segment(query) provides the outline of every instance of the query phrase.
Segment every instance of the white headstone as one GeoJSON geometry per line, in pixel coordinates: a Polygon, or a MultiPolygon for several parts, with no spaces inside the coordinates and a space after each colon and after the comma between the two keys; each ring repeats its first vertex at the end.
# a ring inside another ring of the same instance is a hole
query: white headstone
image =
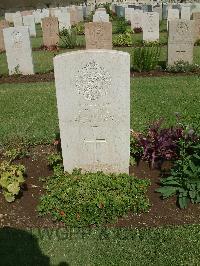
{"type": "Polygon", "coordinates": [[[49,10],[44,8],[45,9],[42,9],[41,15],[41,19],[44,18],[49,17],[50,13],[49,15],[49,10]]]}
{"type": "Polygon", "coordinates": [[[59,30],[62,31],[64,29],[69,29],[71,28],[70,19],[70,13],[65,11],[61,12],[61,13],[58,18],[59,24],[59,30]]]}
{"type": "Polygon", "coordinates": [[[131,29],[138,28],[142,28],[142,22],[143,18],[142,20],[143,15],[143,11],[141,10],[134,10],[134,12],[132,12],[131,17],[131,29]]]}
{"type": "Polygon", "coordinates": [[[147,12],[143,13],[143,18],[142,16],[143,21],[142,25],[143,31],[143,41],[151,42],[160,40],[159,39],[159,14],[155,12],[147,12]]]}
{"type": "Polygon", "coordinates": [[[13,15],[16,13],[10,13],[6,12],[5,15],[5,20],[9,22],[9,23],[13,23],[13,15]]]}
{"type": "Polygon", "coordinates": [[[170,21],[176,20],[179,19],[179,9],[176,9],[168,8],[168,12],[167,23],[167,29],[168,31],[168,26],[170,21]]]}
{"type": "Polygon", "coordinates": [[[13,19],[14,27],[22,26],[23,25],[21,13],[19,11],[17,12],[13,15],[13,19]]]}
{"type": "Polygon", "coordinates": [[[195,29],[195,25],[193,20],[175,20],[169,22],[169,27],[168,48],[168,65],[174,65],[176,62],[181,61],[187,62],[191,64],[193,61],[193,51],[195,35],[194,34],[195,29]]]}
{"type": "Polygon", "coordinates": [[[32,15],[26,15],[28,16],[23,16],[23,22],[24,26],[28,26],[31,38],[32,37],[36,37],[36,30],[34,16],[32,15]]]}
{"type": "Polygon", "coordinates": [[[20,27],[13,27],[7,28],[3,30],[5,47],[8,66],[10,75],[15,74],[22,74],[26,75],[30,74],[34,74],[32,56],[32,51],[31,47],[29,31],[28,27],[22,26],[18,26],[20,27]]]}
{"type": "Polygon", "coordinates": [[[181,11],[181,19],[190,20],[191,12],[190,11],[190,7],[186,6],[182,6],[181,11]]]}
{"type": "Polygon", "coordinates": [[[54,68],[59,122],[62,151],[64,167],[65,171],[71,172],[75,168],[81,168],[85,171],[90,171],[94,172],[99,171],[120,173],[121,172],[129,173],[130,138],[130,55],[127,53],[109,50],[88,50],[86,51],[78,51],[59,55],[54,58],[54,68]]]}
{"type": "Polygon", "coordinates": [[[109,15],[105,12],[107,11],[101,10],[97,10],[93,16],[93,22],[109,22],[109,15]]]}
{"type": "Polygon", "coordinates": [[[36,9],[38,10],[34,10],[33,13],[33,14],[35,21],[36,25],[37,23],[41,23],[42,13],[40,9],[36,9]]]}

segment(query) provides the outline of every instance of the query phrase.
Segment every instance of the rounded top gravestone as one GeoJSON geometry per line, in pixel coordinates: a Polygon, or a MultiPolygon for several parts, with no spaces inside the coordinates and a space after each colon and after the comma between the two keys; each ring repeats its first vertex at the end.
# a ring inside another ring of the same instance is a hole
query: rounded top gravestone
{"type": "Polygon", "coordinates": [[[85,171],[103,171],[107,173],[115,172],[116,173],[129,172],[130,138],[130,54],[111,50],[93,50],[78,51],[59,55],[54,58],[54,67],[58,113],[64,166],[65,171],[71,172],[75,168],[81,168],[85,171]]]}

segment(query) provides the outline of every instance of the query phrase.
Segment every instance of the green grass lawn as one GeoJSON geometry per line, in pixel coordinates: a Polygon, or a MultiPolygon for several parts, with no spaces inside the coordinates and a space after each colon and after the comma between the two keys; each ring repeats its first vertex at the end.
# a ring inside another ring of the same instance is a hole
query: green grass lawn
{"type": "MultiPolygon", "coordinates": [[[[58,123],[54,82],[48,82],[46,83],[8,84],[0,84],[0,143],[1,145],[12,139],[23,138],[32,143],[51,142],[54,138],[55,134],[58,130],[58,123]]],[[[166,125],[171,125],[175,123],[175,113],[180,113],[186,123],[200,125],[200,115],[199,111],[200,99],[199,86],[200,78],[197,76],[175,76],[177,77],[135,78],[131,80],[131,128],[137,131],[141,131],[145,129],[149,123],[162,117],[165,118],[166,125]]]]}
{"type": "Polygon", "coordinates": [[[71,265],[99,265],[103,266],[108,265],[117,265],[121,266],[128,265],[153,265],[160,266],[183,265],[199,265],[200,257],[200,225],[193,225],[181,227],[171,227],[155,229],[97,229],[81,231],[77,230],[73,231],[65,230],[61,229],[56,231],[49,229],[40,231],[37,229],[30,231],[26,231],[11,229],[0,229],[0,243],[1,265],[6,266],[10,265],[15,266],[36,265],[40,266],[55,265],[71,265]]]}

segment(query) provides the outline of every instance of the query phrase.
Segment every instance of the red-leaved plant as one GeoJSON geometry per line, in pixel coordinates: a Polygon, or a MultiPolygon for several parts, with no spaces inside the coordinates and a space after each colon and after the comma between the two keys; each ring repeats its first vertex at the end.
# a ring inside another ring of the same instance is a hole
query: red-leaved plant
{"type": "Polygon", "coordinates": [[[150,162],[152,167],[154,166],[155,161],[160,160],[169,160],[176,159],[178,156],[179,147],[178,144],[180,140],[180,139],[184,138],[184,130],[183,126],[179,126],[167,128],[161,128],[161,123],[162,125],[163,120],[160,120],[155,122],[150,126],[148,131],[146,135],[142,134],[143,133],[138,134],[137,139],[137,145],[141,147],[143,150],[142,159],[146,160],[150,162]]]}

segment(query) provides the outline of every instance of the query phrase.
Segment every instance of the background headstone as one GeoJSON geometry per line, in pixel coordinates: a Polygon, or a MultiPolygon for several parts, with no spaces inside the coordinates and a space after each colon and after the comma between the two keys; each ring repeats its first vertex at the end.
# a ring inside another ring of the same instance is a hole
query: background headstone
{"type": "Polygon", "coordinates": [[[29,31],[28,27],[22,26],[18,26],[20,27],[13,27],[7,28],[3,30],[4,40],[6,52],[7,61],[10,75],[15,74],[21,74],[25,75],[34,74],[32,56],[32,52],[30,38],[29,31]]]}
{"type": "Polygon", "coordinates": [[[24,26],[28,26],[31,38],[32,37],[36,37],[36,30],[34,16],[32,15],[27,15],[23,17],[23,22],[24,26]]]}
{"type": "Polygon", "coordinates": [[[181,19],[190,20],[191,15],[190,11],[190,7],[186,6],[182,6],[181,11],[181,19]]]}
{"type": "Polygon", "coordinates": [[[65,11],[61,12],[61,13],[58,18],[59,24],[59,29],[60,31],[64,29],[69,29],[71,28],[70,19],[70,13],[68,12],[64,12],[65,11]]]}
{"type": "Polygon", "coordinates": [[[0,51],[5,51],[4,39],[3,34],[3,29],[10,27],[9,26],[9,22],[5,20],[0,20],[0,51]]]}
{"type": "Polygon", "coordinates": [[[16,12],[13,16],[13,19],[14,27],[23,26],[23,24],[22,17],[20,12],[16,12]]]}
{"type": "Polygon", "coordinates": [[[94,15],[93,16],[93,22],[109,22],[109,14],[106,13],[106,11],[97,9],[94,15]]]}
{"type": "Polygon", "coordinates": [[[46,18],[42,19],[42,23],[43,39],[43,45],[48,47],[55,46],[59,43],[59,33],[58,18],[54,17],[48,17],[50,18],[46,18]]]}
{"type": "Polygon", "coordinates": [[[75,168],[81,168],[85,171],[92,171],[90,172],[102,171],[108,173],[129,173],[130,143],[130,54],[122,52],[107,50],[86,50],[62,54],[54,57],[54,68],[59,122],[62,151],[64,167],[65,171],[70,172],[75,168]]]}
{"type": "Polygon", "coordinates": [[[193,56],[194,36],[194,21],[190,20],[191,21],[183,20],[175,20],[169,22],[169,27],[168,48],[168,65],[174,65],[175,62],[182,61],[187,62],[191,64],[193,61],[193,56]]]}
{"type": "Polygon", "coordinates": [[[142,28],[142,22],[143,18],[142,20],[143,14],[144,14],[142,10],[135,10],[135,11],[131,13],[131,29],[138,28],[142,28]]]}
{"type": "Polygon", "coordinates": [[[193,17],[195,28],[195,39],[196,41],[200,39],[200,12],[195,12],[194,14],[193,12],[193,17]]]}
{"type": "Polygon", "coordinates": [[[86,49],[112,49],[112,23],[108,22],[88,22],[90,23],[85,23],[85,33],[86,45],[86,49]]]}
{"type": "Polygon", "coordinates": [[[146,12],[144,13],[143,14],[143,18],[142,16],[143,22],[143,41],[149,42],[158,41],[159,41],[159,14],[155,12],[146,12]]]}

